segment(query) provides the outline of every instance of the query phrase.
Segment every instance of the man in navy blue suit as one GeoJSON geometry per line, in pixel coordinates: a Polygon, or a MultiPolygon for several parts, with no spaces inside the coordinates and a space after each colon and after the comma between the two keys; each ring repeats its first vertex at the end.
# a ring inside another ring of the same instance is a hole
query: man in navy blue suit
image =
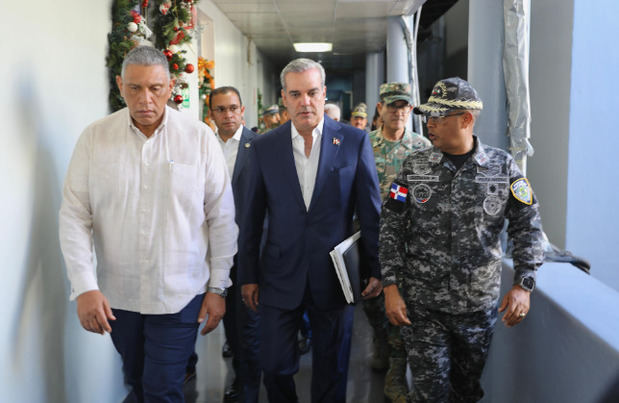
{"type": "MultiPolygon", "coordinates": [[[[229,289],[226,297],[227,311],[223,319],[226,338],[231,348],[235,377],[232,383],[224,390],[224,402],[238,401],[240,396],[242,402],[258,402],[260,375],[258,355],[258,315],[240,303],[240,288],[237,284],[237,256],[234,265],[231,270],[230,275],[233,284],[229,289]]],[[[247,202],[240,188],[240,176],[245,166],[252,142],[259,135],[243,127],[242,122],[245,108],[242,103],[240,93],[235,87],[225,86],[214,89],[210,96],[210,115],[217,127],[217,138],[221,146],[231,180],[234,198],[237,223],[239,219],[241,206],[247,202]]]]}
{"type": "Polygon", "coordinates": [[[378,295],[382,289],[377,251],[380,198],[377,175],[372,151],[367,133],[352,127],[336,122],[324,115],[326,93],[324,68],[310,59],[296,59],[289,63],[281,72],[282,96],[292,120],[253,142],[243,176],[243,197],[251,202],[243,205],[240,226],[238,272],[244,303],[253,310],[261,310],[261,361],[270,402],[296,402],[297,398],[293,376],[299,369],[297,334],[304,310],[308,311],[313,334],[311,402],[345,402],[347,370],[350,350],[351,311],[347,306],[329,255],[333,247],[353,233],[352,219],[355,212],[360,222],[363,257],[371,275],[362,295],[369,298],[378,295]],[[264,219],[267,214],[269,223],[264,248],[260,248],[264,219]]]}

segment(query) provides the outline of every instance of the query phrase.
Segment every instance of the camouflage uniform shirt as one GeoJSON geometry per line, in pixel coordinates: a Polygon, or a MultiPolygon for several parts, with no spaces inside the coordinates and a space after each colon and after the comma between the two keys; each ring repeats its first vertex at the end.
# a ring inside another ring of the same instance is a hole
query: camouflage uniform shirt
{"type": "Polygon", "coordinates": [[[538,204],[529,186],[522,202],[512,192],[523,198],[518,185],[528,186],[528,182],[510,155],[503,150],[483,145],[475,138],[475,151],[459,169],[436,147],[411,154],[405,161],[393,186],[400,186],[400,201],[388,197],[382,210],[380,233],[380,258],[384,285],[396,284],[414,303],[452,314],[480,311],[494,308],[498,301],[502,252],[500,237],[505,219],[509,220],[508,233],[514,245],[513,258],[517,279],[525,275],[534,277],[534,271],[543,263],[542,232],[538,204]]]}
{"type": "Polygon", "coordinates": [[[382,197],[387,197],[391,183],[395,180],[404,160],[411,152],[428,148],[432,145],[428,139],[416,133],[406,129],[403,137],[398,141],[390,141],[385,139],[382,134],[382,130],[380,128],[369,133],[374,155],[382,197]]]}

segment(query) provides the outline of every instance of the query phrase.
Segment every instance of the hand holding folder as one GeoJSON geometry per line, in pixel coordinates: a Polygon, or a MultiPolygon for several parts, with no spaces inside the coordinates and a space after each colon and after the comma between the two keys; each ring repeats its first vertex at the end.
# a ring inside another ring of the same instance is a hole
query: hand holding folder
{"type": "Polygon", "coordinates": [[[336,246],[330,253],[339,281],[347,303],[353,304],[362,299],[362,292],[368,277],[367,269],[365,270],[360,258],[360,243],[358,242],[360,238],[360,232],[357,232],[350,237],[346,239],[336,246]]]}

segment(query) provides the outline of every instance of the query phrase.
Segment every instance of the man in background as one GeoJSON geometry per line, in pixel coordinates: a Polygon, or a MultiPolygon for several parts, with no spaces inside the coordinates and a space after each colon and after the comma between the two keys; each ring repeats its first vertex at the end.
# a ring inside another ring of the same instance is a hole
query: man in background
{"type": "Polygon", "coordinates": [[[350,124],[354,127],[358,128],[365,131],[366,130],[368,121],[367,106],[364,102],[357,104],[353,110],[351,114],[350,124]]]}
{"type": "Polygon", "coordinates": [[[339,122],[341,117],[341,112],[339,106],[333,103],[327,103],[324,108],[325,114],[335,121],[339,122]]]}
{"type": "Polygon", "coordinates": [[[279,108],[277,104],[273,104],[264,110],[262,116],[262,120],[264,123],[264,130],[260,133],[264,134],[279,126],[280,124],[280,119],[279,108]]]}
{"type": "MultiPolygon", "coordinates": [[[[235,376],[233,381],[224,392],[224,401],[230,402],[239,399],[243,402],[257,402],[258,398],[260,378],[260,371],[258,357],[258,315],[241,303],[240,288],[237,283],[237,255],[234,260],[235,264],[232,268],[230,276],[232,283],[226,298],[228,310],[223,319],[225,334],[232,353],[232,359],[235,376]]],[[[242,190],[240,177],[246,165],[249,151],[253,141],[258,135],[245,127],[242,123],[245,108],[242,103],[240,93],[235,87],[226,86],[213,89],[210,98],[210,115],[217,128],[216,136],[221,146],[231,180],[236,212],[236,219],[238,224],[243,204],[247,202],[242,190]]]]}

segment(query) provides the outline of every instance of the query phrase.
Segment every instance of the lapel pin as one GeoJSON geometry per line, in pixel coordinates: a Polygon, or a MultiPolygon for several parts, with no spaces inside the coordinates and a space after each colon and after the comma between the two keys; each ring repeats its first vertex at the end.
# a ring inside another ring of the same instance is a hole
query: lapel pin
{"type": "Polygon", "coordinates": [[[340,140],[337,138],[333,138],[333,144],[339,146],[340,144],[340,140]]]}
{"type": "Polygon", "coordinates": [[[250,148],[251,144],[249,143],[245,143],[244,146],[246,148],[250,148]]]}

